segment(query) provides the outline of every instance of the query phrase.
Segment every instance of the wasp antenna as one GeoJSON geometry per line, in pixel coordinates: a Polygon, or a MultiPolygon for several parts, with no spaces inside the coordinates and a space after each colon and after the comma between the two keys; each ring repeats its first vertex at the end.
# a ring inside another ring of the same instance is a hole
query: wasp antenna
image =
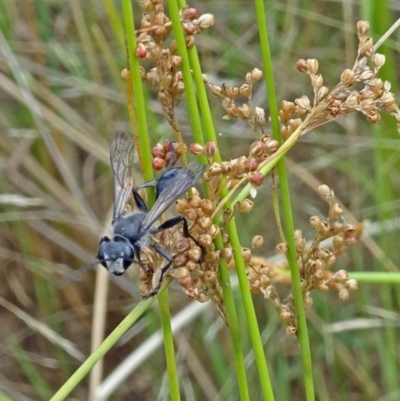
{"type": "Polygon", "coordinates": [[[96,261],[88,264],[69,274],[65,277],[57,284],[57,288],[62,289],[69,285],[70,284],[77,281],[85,274],[91,270],[92,270],[102,261],[96,261]]]}

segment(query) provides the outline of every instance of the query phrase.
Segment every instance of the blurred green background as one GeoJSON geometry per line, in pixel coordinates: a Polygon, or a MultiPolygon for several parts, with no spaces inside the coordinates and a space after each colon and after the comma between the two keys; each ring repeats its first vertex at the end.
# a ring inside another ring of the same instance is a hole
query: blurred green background
{"type": "MultiPolygon", "coordinates": [[[[112,277],[108,288],[106,270],[92,271],[70,285],[59,289],[58,282],[73,271],[95,260],[99,237],[107,232],[110,223],[113,191],[108,159],[109,144],[116,129],[130,131],[125,84],[119,73],[127,65],[121,7],[118,1],[0,0],[0,309],[0,400],[46,400],[61,386],[89,353],[96,334],[109,333],[139,300],[136,268],[119,278],[112,277]]],[[[296,228],[313,235],[308,219],[311,215],[327,216],[327,206],[315,192],[320,183],[328,184],[349,210],[348,222],[361,221],[365,223],[364,240],[341,257],[332,269],[354,271],[398,271],[398,217],[400,205],[399,141],[394,121],[385,117],[377,126],[368,125],[362,116],[353,114],[307,134],[287,156],[296,228]]],[[[397,285],[364,284],[344,303],[340,303],[335,292],[313,294],[314,304],[308,315],[317,400],[400,400],[399,360],[400,352],[400,292],[397,285]]],[[[372,0],[365,2],[289,0],[265,2],[278,98],[291,101],[303,94],[313,97],[308,77],[296,71],[298,58],[318,58],[325,85],[335,87],[343,70],[352,66],[357,52],[356,22],[365,19],[371,23],[371,35],[375,41],[400,17],[398,3],[372,0]]],[[[211,304],[198,311],[176,286],[172,286],[170,298],[173,315],[185,309],[191,318],[175,336],[182,400],[239,400],[228,333],[211,304]]],[[[159,327],[157,308],[152,308],[124,339],[107,354],[98,376],[83,381],[68,399],[91,399],[134,400],[169,400],[163,349],[144,343],[159,327]],[[110,377],[108,390],[100,377],[107,378],[132,351],[153,349],[140,363],[120,384],[118,374],[110,377]]],[[[214,84],[241,85],[247,72],[258,66],[262,70],[254,3],[242,1],[199,1],[190,5],[215,16],[216,24],[196,38],[203,71],[214,84]]],[[[260,296],[254,296],[268,364],[277,400],[304,400],[301,363],[296,339],[288,337],[272,306],[260,296]]],[[[267,178],[255,201],[256,205],[251,214],[236,217],[243,246],[250,246],[253,235],[262,234],[266,240],[258,255],[272,258],[279,238],[272,210],[270,183],[267,178]]],[[[225,113],[217,100],[210,98],[222,158],[229,160],[245,153],[256,138],[243,122],[221,120],[225,113]]],[[[147,92],[147,117],[153,145],[173,136],[152,91],[147,92]]],[[[380,51],[385,53],[387,62],[380,76],[392,83],[392,91],[398,95],[399,33],[395,32],[380,51]]],[[[262,399],[247,332],[242,330],[252,400],[262,399]]],[[[190,128],[184,100],[177,109],[185,142],[190,143],[190,128]]],[[[263,83],[258,86],[253,97],[253,105],[268,107],[263,83]]],[[[133,1],[137,27],[142,9],[133,1]]],[[[282,296],[291,289],[281,286],[282,296]]],[[[239,302],[239,319],[244,320],[239,302]]],[[[138,169],[137,182],[142,182],[138,169]]]]}

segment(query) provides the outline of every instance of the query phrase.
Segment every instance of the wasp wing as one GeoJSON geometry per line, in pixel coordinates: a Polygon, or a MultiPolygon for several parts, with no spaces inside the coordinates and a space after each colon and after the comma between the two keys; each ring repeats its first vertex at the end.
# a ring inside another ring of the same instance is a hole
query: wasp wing
{"type": "Polygon", "coordinates": [[[134,153],[134,142],[129,136],[122,131],[117,131],[111,144],[110,155],[110,159],[114,182],[114,210],[113,219],[118,219],[123,213],[125,204],[126,204],[132,189],[132,169],[134,153]]]}
{"type": "Polygon", "coordinates": [[[191,163],[186,167],[182,168],[174,178],[170,185],[161,192],[154,205],[146,216],[143,222],[143,226],[146,230],[150,228],[159,217],[177,200],[195,184],[205,170],[205,166],[195,163],[191,163]]]}

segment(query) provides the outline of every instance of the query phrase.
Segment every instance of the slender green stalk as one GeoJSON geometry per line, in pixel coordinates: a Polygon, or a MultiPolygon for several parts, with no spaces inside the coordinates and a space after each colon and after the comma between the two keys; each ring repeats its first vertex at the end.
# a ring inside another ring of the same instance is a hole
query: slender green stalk
{"type": "MultiPolygon", "coordinates": [[[[49,401],[60,401],[65,399],[68,395],[88,373],[93,367],[111,348],[121,337],[139,318],[157,298],[153,297],[142,301],[126,316],[126,317],[90,356],[86,360],[65,383],[49,401]]],[[[164,290],[166,286],[163,285],[159,292],[164,290]]]]}
{"type": "Polygon", "coordinates": [[[197,109],[196,98],[191,73],[190,66],[186,49],[185,39],[180,20],[179,13],[178,4],[176,0],[167,0],[175,38],[178,53],[182,59],[182,70],[188,109],[193,135],[196,141],[203,143],[202,127],[200,117],[197,109]]]}
{"type": "MultiPolygon", "coordinates": [[[[138,58],[135,53],[137,46],[135,33],[134,20],[132,5],[130,0],[122,0],[124,19],[126,34],[126,40],[128,51],[128,67],[130,70],[132,78],[132,86],[136,113],[139,139],[139,143],[136,143],[136,146],[141,155],[142,169],[145,181],[149,181],[153,179],[152,160],[151,155],[149,138],[146,117],[146,111],[142,80],[140,74],[140,67],[138,58]]],[[[150,204],[154,203],[154,196],[150,196],[149,202],[150,204]]]]}
{"type": "Polygon", "coordinates": [[[158,296],[159,305],[163,334],[165,354],[166,354],[167,367],[170,387],[169,385],[171,400],[174,401],[180,401],[180,394],[178,377],[177,370],[175,355],[174,345],[173,334],[171,326],[171,319],[169,307],[169,302],[168,289],[158,296]]]}
{"type": "Polygon", "coordinates": [[[349,278],[356,279],[359,283],[382,284],[400,284],[400,273],[378,272],[349,272],[349,278]]]}
{"type": "MultiPolygon", "coordinates": [[[[246,374],[246,370],[243,356],[241,339],[239,325],[233,294],[231,287],[229,273],[226,261],[222,260],[220,263],[219,270],[220,282],[223,293],[225,310],[227,318],[229,330],[232,341],[238,386],[241,401],[250,400],[246,374]]],[[[224,248],[221,234],[215,240],[216,249],[221,250],[224,248]]],[[[216,224],[221,223],[215,219],[216,224]]]]}
{"type": "MultiPolygon", "coordinates": [[[[300,274],[297,263],[297,255],[294,236],[294,231],[290,200],[289,188],[284,161],[283,157],[277,165],[280,182],[282,199],[282,207],[286,232],[286,236],[288,243],[288,252],[287,256],[292,276],[292,285],[297,317],[298,331],[298,337],[301,350],[304,372],[304,376],[307,401],[313,401],[315,398],[311,354],[308,336],[306,320],[300,283],[300,274]]],[[[267,22],[265,16],[264,4],[262,0],[255,0],[256,11],[261,45],[262,56],[265,74],[273,134],[275,139],[282,143],[280,134],[277,103],[275,91],[272,63],[270,53],[267,26],[267,22]]]]}
{"type": "MultiPolygon", "coordinates": [[[[148,181],[153,178],[153,173],[151,159],[151,154],[148,131],[147,127],[145,103],[143,93],[143,89],[140,71],[139,61],[135,54],[136,47],[137,47],[134,24],[133,10],[130,0],[123,0],[123,7],[126,32],[126,39],[128,51],[128,64],[130,72],[127,76],[131,79],[135,108],[133,108],[131,103],[130,114],[132,119],[137,122],[139,140],[136,144],[139,150],[142,169],[145,180],[148,181]]],[[[164,295],[166,299],[159,298],[159,305],[164,337],[164,344],[166,355],[168,373],[172,399],[175,401],[180,401],[178,376],[177,378],[173,337],[172,332],[168,300],[168,296],[164,295]]],[[[151,208],[154,202],[154,189],[148,192],[148,204],[151,208]]],[[[135,123],[132,128],[135,129],[135,123]]],[[[132,101],[129,99],[128,104],[132,101]]]]}
{"type": "Polygon", "coordinates": [[[251,339],[257,367],[260,379],[262,389],[265,400],[274,400],[274,396],[268,370],[258,323],[251,295],[250,288],[247,277],[246,270],[241,251],[241,247],[235,223],[234,216],[228,224],[228,232],[232,246],[236,251],[234,255],[236,270],[238,276],[240,289],[246,316],[249,331],[251,339]]]}
{"type": "MultiPolygon", "coordinates": [[[[201,69],[196,49],[194,47],[188,52],[186,48],[184,36],[179,16],[179,11],[178,6],[182,7],[186,4],[182,0],[177,3],[173,0],[168,1],[178,52],[183,61],[182,67],[186,96],[188,104],[188,108],[195,140],[200,144],[204,144],[200,117],[192,81],[192,68],[195,81],[204,123],[206,130],[206,136],[208,141],[213,141],[217,142],[213,123],[202,76],[201,69]]],[[[233,346],[238,386],[241,400],[249,400],[249,395],[245,367],[241,344],[240,333],[236,310],[229,278],[229,274],[226,263],[222,262],[219,268],[221,285],[223,292],[228,324],[233,346]]],[[[216,249],[223,249],[222,237],[218,236],[215,241],[216,249]]],[[[214,219],[214,223],[218,225],[220,220],[214,219]]],[[[214,159],[219,160],[219,154],[217,154],[214,159]]]]}

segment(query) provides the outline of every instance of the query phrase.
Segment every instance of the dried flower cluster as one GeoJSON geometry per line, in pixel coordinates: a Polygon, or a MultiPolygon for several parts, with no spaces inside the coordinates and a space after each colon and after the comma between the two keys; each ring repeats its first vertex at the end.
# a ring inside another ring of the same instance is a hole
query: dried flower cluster
{"type": "Polygon", "coordinates": [[[209,170],[203,176],[203,180],[210,183],[211,189],[214,194],[214,198],[218,197],[221,188],[230,188],[236,185],[242,178],[247,177],[250,183],[255,187],[260,186],[263,182],[264,176],[258,171],[259,164],[269,156],[274,154],[279,147],[279,143],[275,140],[268,136],[263,136],[260,140],[253,142],[250,147],[248,156],[242,156],[238,158],[227,161],[215,162],[214,157],[217,151],[217,145],[213,142],[209,142],[204,146],[194,143],[189,146],[189,152],[195,155],[205,154],[210,164],[209,170]]]}
{"type": "MultiPolygon", "coordinates": [[[[283,145],[265,133],[266,119],[265,110],[252,104],[253,85],[262,79],[262,72],[255,68],[246,74],[246,82],[239,86],[213,85],[204,74],[203,78],[212,95],[220,99],[226,114],[222,119],[229,120],[238,118],[246,122],[259,138],[250,145],[248,154],[231,160],[220,161],[217,144],[211,141],[204,145],[192,142],[188,147],[189,152],[195,156],[206,155],[210,166],[202,178],[208,185],[210,196],[204,200],[194,188],[189,198],[178,200],[176,207],[177,212],[193,222],[190,233],[197,242],[182,236],[182,229],[179,225],[155,235],[155,241],[168,251],[173,258],[173,266],[168,273],[180,284],[189,298],[204,302],[211,298],[224,318],[222,293],[218,278],[218,268],[221,261],[226,261],[228,267],[234,268],[233,252],[241,252],[246,268],[251,291],[255,293],[261,293],[272,302],[286,326],[288,334],[297,334],[297,320],[293,294],[282,300],[275,286],[278,282],[290,283],[286,262],[273,265],[253,254],[254,250],[262,246],[264,240],[259,234],[252,239],[252,248],[233,249],[227,230],[227,225],[234,214],[240,212],[248,213],[252,210],[253,202],[246,199],[234,206],[234,210],[223,210],[220,225],[214,224],[214,219],[223,206],[220,195],[225,188],[231,191],[246,180],[256,187],[262,184],[264,178],[260,170],[266,163],[278,156],[283,145]],[[221,235],[223,248],[217,249],[213,241],[221,235]],[[238,103],[241,96],[244,100],[238,103]]],[[[342,72],[339,84],[331,90],[324,86],[322,76],[318,72],[318,60],[298,60],[297,66],[300,71],[309,74],[314,95],[312,103],[307,96],[302,96],[293,102],[283,101],[279,113],[283,142],[296,132],[298,138],[312,129],[353,111],[361,111],[370,123],[377,123],[380,118],[379,111],[390,112],[400,125],[400,114],[389,84],[375,77],[385,61],[383,56],[375,52],[371,38],[367,37],[368,23],[362,21],[357,25],[359,40],[359,51],[353,67],[342,72]],[[361,83],[363,87],[359,90],[349,88],[361,83]],[[372,62],[373,68],[367,66],[368,61],[372,62]]],[[[355,245],[362,230],[344,222],[341,209],[331,189],[324,184],[317,189],[329,204],[329,211],[326,221],[314,215],[309,221],[316,233],[314,240],[308,245],[300,230],[295,231],[295,241],[305,309],[312,307],[311,290],[327,291],[330,287],[337,288],[340,300],[348,300],[349,292],[357,289],[357,282],[349,277],[343,269],[333,273],[329,269],[346,248],[355,245]],[[325,245],[326,240],[332,241],[330,246],[325,245]]],[[[185,90],[180,69],[182,60],[176,53],[176,46],[174,40],[164,49],[165,42],[171,32],[171,23],[164,13],[162,2],[149,0],[141,2],[145,12],[138,40],[137,56],[143,59],[151,59],[155,66],[147,72],[142,68],[142,78],[157,91],[158,98],[171,126],[178,131],[174,108],[176,101],[184,95],[185,90]]],[[[188,46],[193,46],[193,36],[214,23],[213,15],[205,14],[199,17],[196,9],[186,6],[179,11],[188,46]]],[[[159,267],[163,260],[152,248],[145,248],[142,259],[153,273],[141,271],[141,293],[146,294],[159,283],[159,267]]],[[[164,169],[171,157],[171,142],[152,148],[153,168],[158,171],[164,169]]],[[[276,247],[278,253],[285,254],[288,248],[285,242],[276,247]]],[[[187,150],[174,144],[177,158],[187,150]]]]}
{"type": "MultiPolygon", "coordinates": [[[[357,281],[349,278],[348,274],[344,269],[332,274],[329,268],[347,248],[355,245],[358,238],[361,234],[361,230],[350,224],[342,222],[342,211],[339,205],[335,200],[334,192],[326,185],[321,185],[318,189],[319,193],[329,202],[329,212],[326,220],[322,220],[317,216],[311,216],[310,225],[317,231],[314,239],[309,246],[300,230],[295,230],[295,238],[298,264],[300,272],[302,293],[306,310],[312,306],[312,299],[310,294],[312,290],[328,291],[330,287],[335,287],[338,291],[339,300],[344,301],[349,298],[349,292],[357,289],[357,281]],[[329,249],[321,243],[332,238],[329,249]]],[[[278,312],[282,320],[287,326],[287,334],[296,334],[297,330],[296,317],[292,294],[285,301],[281,300],[276,289],[271,283],[282,282],[279,272],[283,273],[288,265],[280,263],[274,266],[259,261],[258,266],[248,270],[248,276],[252,292],[258,293],[262,292],[266,298],[270,300],[278,312]]],[[[288,251],[285,243],[277,244],[277,252],[284,254],[288,251]]]]}
{"type": "Polygon", "coordinates": [[[264,127],[266,126],[265,111],[260,107],[253,107],[252,102],[252,97],[253,85],[262,78],[262,71],[256,68],[246,74],[246,83],[242,84],[240,87],[236,86],[229,87],[224,84],[220,86],[210,83],[207,76],[203,74],[203,80],[208,86],[212,95],[222,100],[222,106],[227,114],[221,118],[225,120],[229,120],[238,118],[243,120],[250,126],[252,130],[260,136],[264,136],[264,127]],[[247,101],[238,106],[235,102],[239,95],[247,101]]]}
{"type": "Polygon", "coordinates": [[[305,95],[297,99],[293,102],[283,101],[279,114],[281,125],[282,139],[286,139],[302,124],[301,135],[315,128],[338,118],[353,111],[358,111],[365,115],[368,123],[376,123],[381,119],[380,112],[388,112],[394,117],[400,130],[400,111],[392,92],[390,83],[377,78],[377,74],[385,62],[385,56],[375,52],[372,38],[367,36],[369,28],[369,22],[361,21],[356,24],[359,41],[358,52],[353,68],[344,70],[340,78],[340,82],[331,90],[324,84],[322,75],[318,71],[318,63],[316,59],[298,60],[297,65],[298,70],[309,75],[314,92],[313,102],[305,95]],[[357,84],[361,84],[362,88],[358,90],[352,87],[357,84]],[[367,65],[368,61],[372,62],[372,67],[367,65]]]}
{"type": "MultiPolygon", "coordinates": [[[[168,121],[175,131],[179,131],[178,123],[175,114],[174,110],[177,100],[185,97],[185,92],[182,73],[180,67],[182,63],[182,59],[177,53],[176,44],[175,40],[170,41],[167,47],[166,42],[172,32],[172,24],[170,20],[164,12],[163,0],[144,0],[140,2],[143,8],[144,12],[141,22],[141,29],[138,31],[136,55],[141,59],[146,60],[152,60],[155,66],[147,71],[141,66],[141,77],[147,84],[155,90],[163,111],[168,121]]],[[[186,35],[186,46],[189,48],[194,46],[194,39],[193,35],[201,33],[204,29],[214,25],[214,17],[210,14],[204,14],[199,17],[197,9],[186,6],[180,10],[180,15],[183,28],[186,35]]],[[[121,72],[123,77],[127,77],[127,71],[126,69],[121,72]]]]}

